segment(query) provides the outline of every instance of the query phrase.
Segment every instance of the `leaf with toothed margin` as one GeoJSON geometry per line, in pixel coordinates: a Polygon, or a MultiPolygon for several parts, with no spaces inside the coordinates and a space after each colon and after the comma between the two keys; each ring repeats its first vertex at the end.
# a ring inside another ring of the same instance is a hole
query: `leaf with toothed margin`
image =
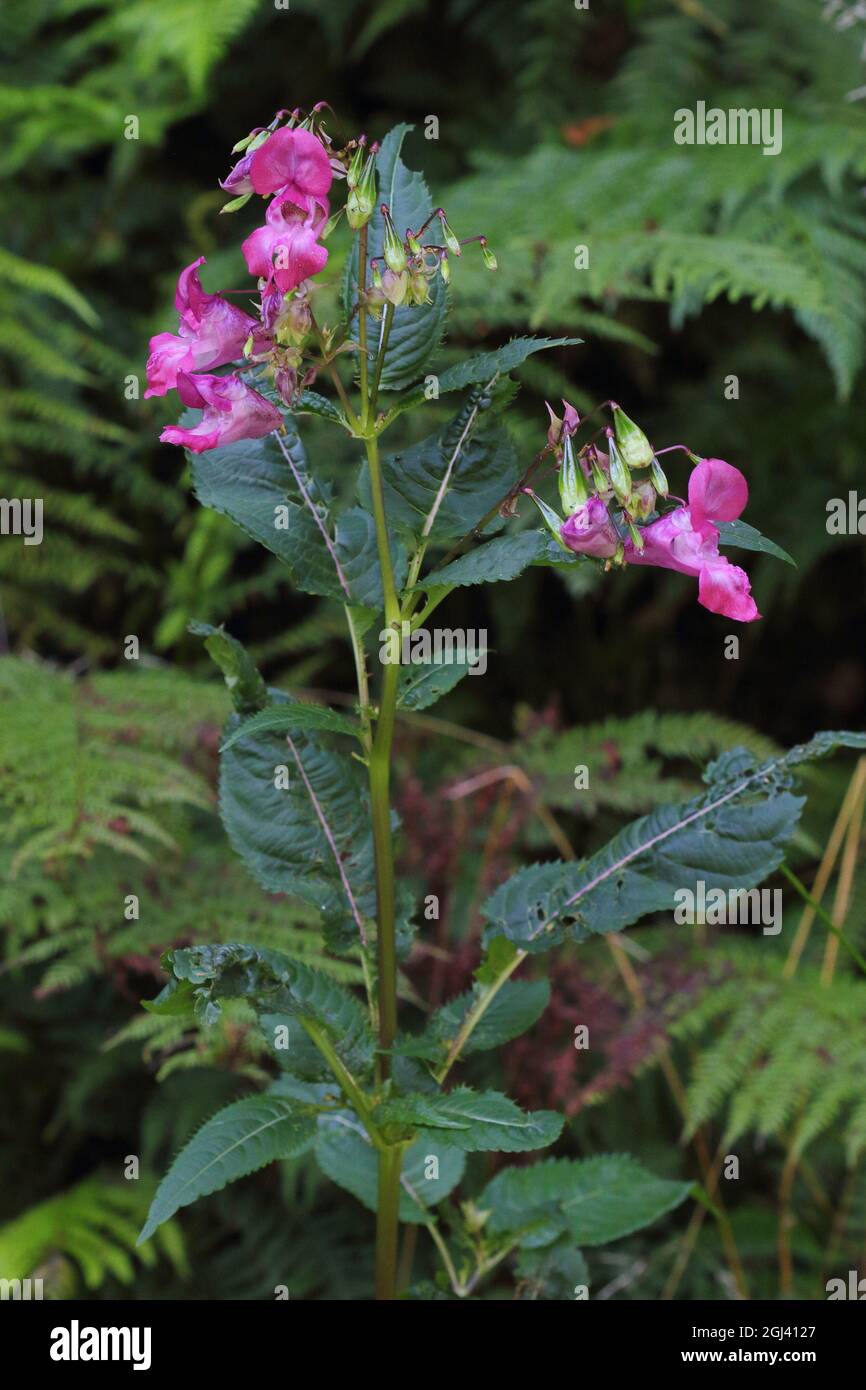
{"type": "MultiPolygon", "coordinates": [[[[176,1014],[183,1005],[205,1026],[217,1021],[225,1000],[244,999],[253,1009],[280,1065],[289,1060],[289,1071],[295,1071],[296,1042],[306,1037],[304,1021],[316,1025],[324,1032],[341,1061],[359,1079],[371,1072],[376,1044],[367,1015],[356,997],[329,975],[276,951],[235,942],[174,949],[166,954],[163,964],[172,972],[170,981],[148,1008],[155,1014],[176,1014]],[[281,1024],[290,1025],[290,1058],[284,1058],[276,1044],[274,1029],[281,1024]]],[[[332,1075],[318,1051],[314,1052],[316,1066],[310,1066],[306,1043],[297,1056],[306,1061],[298,1073],[306,1081],[327,1081],[332,1075]]]]}
{"type": "MultiPolygon", "coordinates": [[[[494,1049],[526,1032],[539,1018],[547,1006],[550,996],[550,986],[546,979],[527,981],[508,981],[500,987],[461,1050],[461,1056],[465,1057],[476,1052],[494,1049]]],[[[465,992],[435,1011],[420,1035],[399,1038],[392,1049],[397,1054],[438,1062],[443,1061],[472,1007],[485,992],[480,984],[474,990],[465,992]]]]}
{"type": "Polygon", "coordinates": [[[251,714],[265,706],[268,700],[268,692],[264,681],[243,645],[221,627],[215,627],[207,623],[193,621],[187,626],[190,634],[204,638],[205,649],[222,672],[236,711],[242,715],[251,714]]]}
{"type": "Polygon", "coordinates": [[[418,666],[406,666],[401,670],[398,691],[398,707],[418,712],[429,708],[462,681],[464,677],[479,669],[479,660],[486,657],[485,651],[474,652],[473,661],[465,660],[418,666]]]}
{"type": "Polygon", "coordinates": [[[395,1126],[415,1133],[419,1139],[430,1141],[441,1140],[466,1151],[522,1152],[549,1146],[558,1138],[564,1123],[563,1117],[551,1111],[524,1112],[505,1095],[494,1091],[476,1092],[466,1087],[459,1087],[447,1093],[406,1095],[385,1100],[377,1106],[374,1115],[380,1127],[395,1126]]]}
{"type": "Polygon", "coordinates": [[[469,552],[423,578],[415,587],[424,590],[509,581],[517,577],[547,550],[548,534],[537,529],[497,537],[469,552]]]}
{"type": "MultiPolygon", "coordinates": [[[[356,913],[364,923],[375,916],[376,898],[372,835],[365,779],[357,761],[328,749],[309,733],[297,729],[288,745],[286,729],[258,729],[234,741],[233,736],[243,725],[235,715],[226,724],[226,738],[232,741],[220,757],[219,809],[230,842],[256,881],[270,892],[288,892],[321,909],[335,949],[349,949],[361,936],[356,913]],[[287,768],[286,786],[274,784],[277,767],[287,768]]],[[[274,709],[296,708],[282,692],[273,691],[274,709]]]]}
{"type": "MultiPolygon", "coordinates": [[[[380,610],[384,602],[373,518],[357,506],[332,517],[325,496],[309,474],[302,442],[291,432],[279,441],[275,435],[240,442],[189,457],[195,491],[201,504],[229,517],[235,524],[278,557],[286,567],[295,586],[302,591],[380,610]],[[322,529],[329,535],[330,550],[322,529]]],[[[405,579],[405,556],[398,545],[393,556],[398,586],[405,579]]]]}
{"type": "Polygon", "coordinates": [[[517,1236],[523,1249],[541,1249],[566,1234],[574,1244],[588,1246],[606,1244],[646,1227],[680,1205],[690,1194],[692,1183],[658,1178],[629,1155],[608,1155],[579,1160],[544,1159],[527,1167],[506,1169],[491,1180],[478,1199],[478,1206],[490,1212],[488,1227],[492,1234],[517,1236]]]}
{"type": "MultiPolygon", "coordinates": [[[[518,367],[530,356],[540,351],[580,345],[583,340],[576,338],[542,338],[523,337],[512,339],[501,347],[464,359],[436,376],[436,397],[472,385],[489,383],[497,376],[507,373],[518,367]]],[[[428,399],[425,383],[420,383],[391,407],[391,413],[395,415],[422,405],[428,399]]]]}
{"type": "MultiPolygon", "coordinates": [[[[447,481],[430,535],[433,542],[453,540],[468,534],[501,499],[520,476],[520,464],[512,440],[499,420],[486,417],[471,397],[440,431],[396,454],[383,458],[382,467],[386,509],[391,524],[418,537],[440,493],[443,482],[447,481]]],[[[366,508],[370,496],[369,475],[365,464],[359,476],[358,495],[366,508]]]]}
{"type": "Polygon", "coordinates": [[[746,748],[732,749],[710,764],[705,773],[708,790],[684,803],[664,806],[632,823],[583,863],[544,863],[523,868],[495,890],[482,909],[488,923],[484,938],[505,937],[527,952],[540,952],[570,936],[580,942],[592,934],[619,931],[649,913],[673,909],[683,889],[696,893],[699,880],[709,889],[746,890],[756,886],[779,867],[805,801],[790,790],[792,770],[839,747],[866,749],[866,732],[822,732],[807,743],[760,764],[746,748]]]}
{"type": "Polygon", "coordinates": [[[220,752],[224,753],[241,740],[257,733],[314,730],[344,734],[360,739],[360,726],[354,721],[326,707],[293,701],[260,710],[228,733],[221,746],[220,752]]]}
{"type": "MultiPolygon", "coordinates": [[[[410,1224],[424,1224],[430,1220],[431,1209],[449,1195],[462,1179],[465,1163],[464,1152],[440,1140],[425,1140],[409,1145],[404,1153],[401,1171],[400,1221],[410,1224]],[[436,1177],[428,1177],[431,1157],[437,1160],[436,1177]]],[[[375,1212],[378,1204],[377,1154],[365,1136],[335,1116],[321,1117],[314,1151],[318,1164],[327,1177],[352,1194],[369,1210],[375,1212]]]]}
{"type": "Polygon", "coordinates": [[[300,1154],[312,1145],[316,1131],[316,1114],[303,1110],[294,1102],[279,1096],[263,1094],[245,1098],[224,1108],[203,1125],[177,1156],[156,1192],[145,1225],[136,1243],[144,1242],[179,1209],[273,1162],[300,1154]]]}

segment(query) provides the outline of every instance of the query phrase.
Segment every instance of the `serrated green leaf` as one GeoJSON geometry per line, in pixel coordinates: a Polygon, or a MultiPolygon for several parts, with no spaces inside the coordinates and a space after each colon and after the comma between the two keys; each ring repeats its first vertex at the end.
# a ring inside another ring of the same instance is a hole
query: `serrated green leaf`
{"type": "MultiPolygon", "coordinates": [[[[496,376],[505,374],[521,365],[527,358],[535,353],[553,348],[580,345],[583,340],[576,338],[541,338],[524,337],[512,339],[501,347],[467,358],[442,372],[437,378],[438,396],[476,384],[491,382],[496,376]]],[[[425,384],[421,383],[394,405],[395,412],[399,413],[423,404],[428,398],[425,391],[425,384]]]]}
{"type": "MultiPolygon", "coordinates": [[[[197,1016],[206,1023],[218,1017],[221,1000],[243,998],[251,1004],[268,1039],[273,1042],[273,1027],[288,1020],[306,1019],[322,1027],[345,1066],[357,1077],[370,1071],[376,1046],[367,1016],[357,999],[329,976],[277,952],[234,943],[216,945],[179,948],[169,953],[167,962],[177,980],[190,986],[197,1016]]],[[[316,1070],[304,1069],[303,1080],[329,1079],[330,1075],[323,1062],[316,1070]]]]}
{"type": "Polygon", "coordinates": [[[565,1233],[579,1246],[601,1245],[642,1229],[682,1203],[690,1193],[691,1183],[660,1179],[646,1170],[630,1155],[611,1155],[579,1160],[545,1159],[526,1167],[507,1169],[496,1176],[483,1191],[476,1204],[491,1211],[488,1227],[492,1234],[507,1234],[519,1237],[521,1245],[529,1249],[545,1246],[565,1233]]]}
{"type": "Polygon", "coordinates": [[[541,1298],[562,1301],[572,1301],[579,1286],[589,1287],[590,1281],[587,1263],[581,1251],[569,1236],[565,1236],[545,1247],[521,1249],[515,1266],[519,1282],[517,1297],[524,1300],[541,1298]]]}
{"type": "MultiPolygon", "coordinates": [[[[446,475],[450,478],[431,533],[433,541],[446,541],[467,535],[518,479],[520,468],[515,448],[500,422],[478,413],[476,404],[470,399],[443,429],[398,454],[385,457],[382,464],[386,509],[390,522],[418,536],[435,502],[446,475]]],[[[365,467],[360,476],[359,493],[365,506],[369,498],[369,478],[365,467]]]]}
{"type": "MultiPolygon", "coordinates": [[[[412,1224],[422,1224],[430,1219],[430,1209],[449,1195],[462,1179],[465,1163],[463,1152],[437,1138],[414,1142],[404,1152],[401,1174],[400,1221],[412,1224]],[[426,1176],[429,1158],[438,1159],[438,1176],[432,1179],[426,1176]]],[[[341,1187],[350,1192],[370,1210],[376,1212],[378,1192],[377,1154],[365,1136],[334,1117],[320,1119],[315,1148],[315,1156],[323,1172],[341,1187]]]]}
{"type": "MultiPolygon", "coordinates": [[[[464,1057],[476,1052],[493,1049],[522,1034],[538,1020],[549,1002],[550,988],[547,980],[531,981],[508,981],[500,988],[460,1052],[464,1057]]],[[[433,1014],[423,1032],[416,1037],[399,1039],[393,1048],[398,1054],[435,1061],[446,1055],[450,1044],[456,1037],[469,1011],[478,998],[478,990],[464,993],[449,1002],[433,1014]]]]}
{"type": "Polygon", "coordinates": [[[234,706],[239,714],[249,714],[262,709],[267,704],[268,696],[264,681],[242,644],[220,627],[197,621],[189,623],[189,633],[204,638],[205,649],[222,672],[234,706]]]}
{"type": "Polygon", "coordinates": [[[316,1125],[315,1116],[302,1112],[294,1102],[272,1095],[258,1095],[235,1102],[218,1113],[199,1130],[177,1157],[157,1190],[138,1244],[146,1240],[179,1209],[274,1161],[299,1154],[313,1143],[316,1125]]]}
{"type": "Polygon", "coordinates": [[[547,551],[548,536],[539,530],[530,530],[511,535],[497,537],[426,576],[416,587],[426,590],[442,587],[448,588],[513,580],[547,551]]]}
{"type": "Polygon", "coordinates": [[[505,935],[525,951],[542,951],[562,941],[568,933],[579,942],[591,934],[618,931],[648,913],[673,909],[677,890],[695,888],[699,878],[710,888],[752,887],[779,866],[784,846],[796,827],[804,801],[776,785],[757,790],[754,777],[742,778],[732,786],[712,790],[685,803],[661,807],[627,826],[602,849],[582,863],[547,863],[522,869],[498,888],[482,907],[492,935],[505,935]]]}
{"type": "Polygon", "coordinates": [[[729,546],[751,551],[769,554],[796,568],[796,563],[787,551],[762,535],[756,528],[740,520],[714,523],[720,533],[719,546],[729,546]]]}
{"type": "Polygon", "coordinates": [[[222,754],[241,740],[259,733],[288,731],[319,730],[359,737],[361,732],[356,722],[326,707],[293,701],[261,710],[237,726],[225,739],[220,750],[222,754]]]}
{"type": "Polygon", "coordinates": [[[416,1131],[420,1140],[447,1138],[449,1143],[467,1151],[521,1152],[549,1146],[558,1138],[564,1122],[562,1117],[551,1111],[524,1112],[506,1096],[497,1092],[476,1092],[461,1086],[450,1092],[436,1095],[422,1094],[398,1097],[382,1102],[374,1112],[380,1126],[394,1125],[416,1131]]]}
{"type": "MultiPolygon", "coordinates": [[[[376,900],[372,838],[363,771],[356,761],[320,746],[309,734],[298,733],[292,740],[293,752],[280,732],[259,730],[224,750],[220,760],[220,815],[232,845],[258,883],[271,892],[289,892],[320,908],[326,919],[342,919],[352,927],[348,939],[358,941],[359,921],[374,917],[376,900]],[[275,785],[275,771],[279,766],[288,769],[288,787],[275,785]]],[[[241,725],[229,720],[228,737],[241,725]]]]}
{"type": "Polygon", "coordinates": [[[777,868],[798,822],[805,800],[789,791],[791,769],[840,748],[866,748],[866,733],[829,730],[779,756],[760,764],[746,748],[732,749],[710,764],[705,773],[708,791],[682,804],[664,806],[630,824],[603,848],[583,863],[548,863],[524,868],[498,888],[483,907],[489,937],[504,935],[525,951],[544,951],[569,934],[579,942],[591,934],[618,931],[648,913],[673,909],[677,890],[696,891],[699,879],[710,889],[732,890],[753,888],[777,868]]]}
{"type": "MultiPolygon", "coordinates": [[[[318,489],[309,474],[301,440],[290,432],[279,442],[275,435],[240,442],[189,457],[195,491],[201,504],[229,517],[235,524],[278,557],[287,568],[294,585],[302,591],[379,609],[383,600],[373,518],[356,506],[335,519],[329,515],[326,496],[318,489]],[[302,482],[307,498],[303,497],[291,465],[302,482]],[[331,538],[332,554],[322,533],[322,526],[331,538]],[[338,562],[348,590],[341,583],[338,562]]],[[[404,560],[398,553],[394,559],[399,579],[404,560]]]]}
{"type": "Polygon", "coordinates": [[[473,662],[458,661],[420,666],[408,666],[401,669],[398,691],[398,707],[414,711],[420,711],[429,708],[452,689],[477,666],[477,658],[483,654],[479,652],[473,662]]]}

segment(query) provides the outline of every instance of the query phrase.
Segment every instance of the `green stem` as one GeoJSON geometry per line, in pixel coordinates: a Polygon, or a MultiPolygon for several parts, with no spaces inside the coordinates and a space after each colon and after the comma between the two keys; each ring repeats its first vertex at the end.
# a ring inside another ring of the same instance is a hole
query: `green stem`
{"type": "Polygon", "coordinates": [[[866,960],[860,952],[847,937],[840,928],[836,926],[827,912],[784,861],[779,866],[781,872],[794,888],[799,895],[813,910],[826,927],[829,933],[838,939],[862,972],[866,975],[866,960]]]}
{"type": "Polygon", "coordinates": [[[368,386],[367,314],[365,304],[368,237],[368,229],[366,225],[360,230],[358,244],[358,302],[359,306],[360,388],[361,401],[360,416],[362,426],[366,428],[368,416],[369,395],[368,386]]]}
{"type": "Polygon", "coordinates": [[[383,1139],[373,1119],[370,1103],[355,1078],[339,1057],[323,1029],[311,1019],[302,1017],[300,1021],[305,1030],[328,1064],[346,1097],[351,1103],[374,1145],[381,1153],[385,1148],[383,1139]]]}
{"type": "Polygon", "coordinates": [[[357,627],[352,609],[349,605],[345,605],[344,609],[349,629],[354,659],[361,717],[363,728],[363,743],[365,754],[369,755],[372,744],[370,699],[369,694],[369,684],[363,638],[357,627]]]}
{"type": "Polygon", "coordinates": [[[402,1147],[385,1147],[379,1151],[375,1290],[376,1301],[390,1301],[396,1298],[396,1285],[399,1219],[400,1177],[402,1158],[402,1147]]]}
{"type": "Polygon", "coordinates": [[[477,999],[468,1013],[449,1050],[444,1063],[435,1078],[439,1086],[443,1083],[451,1068],[458,1059],[464,1046],[499,992],[517,968],[527,957],[527,952],[519,949],[515,957],[477,999]]]}
{"type": "Polygon", "coordinates": [[[379,386],[385,359],[386,352],[394,317],[395,309],[394,304],[388,303],[385,309],[379,350],[370,392],[369,420],[374,423],[378,396],[379,386]]]}
{"type": "MultiPolygon", "coordinates": [[[[390,1075],[390,1054],[397,1028],[397,977],[394,867],[390,804],[390,771],[400,665],[391,663],[384,666],[378,716],[369,754],[368,765],[377,895],[378,1030],[379,1052],[376,1074],[381,1085],[390,1075]]],[[[386,318],[370,391],[367,352],[367,311],[364,303],[367,251],[367,227],[359,235],[359,270],[360,416],[365,440],[386,626],[399,630],[401,609],[394,578],[374,417],[375,402],[392,315],[386,318]]],[[[397,1255],[402,1147],[398,1146],[379,1146],[375,1297],[380,1302],[396,1298],[397,1255]]]]}

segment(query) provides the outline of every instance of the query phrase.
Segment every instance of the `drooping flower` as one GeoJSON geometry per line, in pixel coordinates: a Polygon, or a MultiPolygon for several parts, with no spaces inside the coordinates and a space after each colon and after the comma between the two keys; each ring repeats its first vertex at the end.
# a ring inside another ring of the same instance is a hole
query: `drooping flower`
{"type": "Polygon", "coordinates": [[[178,374],[207,370],[239,359],[250,335],[261,331],[255,319],[217,294],[207,294],[200,284],[198,269],[206,260],[200,257],[179,274],[175,300],[180,319],[178,334],[162,333],[151,338],[146,370],[148,386],[144,397],[161,396],[175,387],[178,374]]]}
{"type": "Polygon", "coordinates": [[[270,202],[267,212],[265,225],[257,229],[243,242],[242,249],[249,272],[270,283],[274,282],[282,294],[295,289],[306,279],[322,270],[328,259],[328,250],[317,241],[328,220],[328,203],[323,198],[305,196],[296,202],[289,194],[281,194],[270,202]]]}
{"type": "Polygon", "coordinates": [[[205,375],[194,376],[182,371],[177,375],[177,388],[182,402],[188,407],[203,409],[202,419],[190,429],[175,425],[166,427],[160,436],[161,441],[186,447],[196,454],[246,438],[258,438],[278,429],[282,423],[281,413],[262,396],[243,382],[237,372],[225,376],[205,375]]]}
{"type": "Polygon", "coordinates": [[[639,550],[630,539],[625,542],[625,558],[628,563],[659,566],[698,577],[698,601],[710,611],[738,621],[749,622],[760,617],[746,572],[719,553],[720,532],[713,522],[736,520],[745,508],[748,498],[748,485],[739,470],[719,459],[703,459],[694,469],[689,480],[688,505],[676,509],[642,529],[643,549],[639,550]]]}
{"type": "Polygon", "coordinates": [[[549,415],[548,444],[551,449],[558,450],[566,439],[575,433],[580,425],[580,416],[575,408],[563,398],[564,416],[561,420],[554,411],[549,402],[545,403],[549,415]]]}
{"type": "Polygon", "coordinates": [[[333,172],[329,155],[321,141],[310,131],[304,129],[284,127],[273,132],[265,142],[252,153],[248,169],[248,177],[253,190],[262,195],[280,192],[298,204],[309,198],[323,199],[328,193],[333,179],[333,172]]]}
{"type": "Polygon", "coordinates": [[[622,543],[604,502],[598,496],[592,496],[562,524],[560,535],[567,548],[577,553],[604,559],[612,558],[622,543]]]}
{"type": "Polygon", "coordinates": [[[250,195],[255,191],[250,176],[250,167],[255,151],[244,155],[233,167],[225,180],[220,180],[220,187],[235,196],[250,195]]]}

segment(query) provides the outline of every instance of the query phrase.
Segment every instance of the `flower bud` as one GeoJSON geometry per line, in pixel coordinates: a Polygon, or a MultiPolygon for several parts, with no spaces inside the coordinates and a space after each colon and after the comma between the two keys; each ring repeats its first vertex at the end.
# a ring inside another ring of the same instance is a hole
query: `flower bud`
{"type": "Polygon", "coordinates": [[[444,211],[439,210],[439,216],[441,224],[443,237],[447,249],[454,255],[459,257],[462,253],[460,243],[450,226],[445,216],[444,211]]]}
{"type": "Polygon", "coordinates": [[[575,457],[571,437],[566,437],[564,446],[562,463],[559,474],[559,495],[565,515],[570,515],[588,500],[588,491],[581,465],[575,457]]]}
{"type": "Polygon", "coordinates": [[[631,495],[632,487],[631,475],[612,435],[608,435],[608,442],[610,483],[615,496],[621,505],[625,505],[631,495]]]}
{"type": "Polygon", "coordinates": [[[563,422],[554,412],[550,404],[546,402],[550,422],[547,434],[548,448],[558,451],[562,434],[563,422]]]}
{"type": "Polygon", "coordinates": [[[650,466],[654,457],[652,448],[645,434],[625,413],[616,403],[612,402],[616,442],[626,465],[631,468],[640,468],[650,466]]]}
{"type": "Polygon", "coordinates": [[[440,259],[439,266],[440,273],[444,282],[448,283],[450,280],[450,264],[447,255],[443,254],[440,259]]]}
{"type": "Polygon", "coordinates": [[[411,231],[407,231],[406,240],[410,251],[417,256],[422,254],[422,247],[415,234],[411,231]]]}
{"type": "Polygon", "coordinates": [[[236,212],[243,208],[253,195],[250,193],[245,193],[229,201],[220,208],[220,214],[236,212]]]}
{"type": "Polygon", "coordinates": [[[407,259],[404,246],[397,234],[389,211],[386,205],[382,205],[382,211],[385,227],[383,250],[383,254],[387,267],[398,274],[406,269],[407,259]]]}
{"type": "Polygon", "coordinates": [[[498,270],[498,261],[496,256],[489,248],[486,241],[481,242],[482,255],[485,266],[492,271],[498,270]]]}
{"type": "Polygon", "coordinates": [[[654,457],[651,465],[650,474],[655,491],[664,498],[668,497],[669,489],[668,480],[658,460],[654,457]]]}

